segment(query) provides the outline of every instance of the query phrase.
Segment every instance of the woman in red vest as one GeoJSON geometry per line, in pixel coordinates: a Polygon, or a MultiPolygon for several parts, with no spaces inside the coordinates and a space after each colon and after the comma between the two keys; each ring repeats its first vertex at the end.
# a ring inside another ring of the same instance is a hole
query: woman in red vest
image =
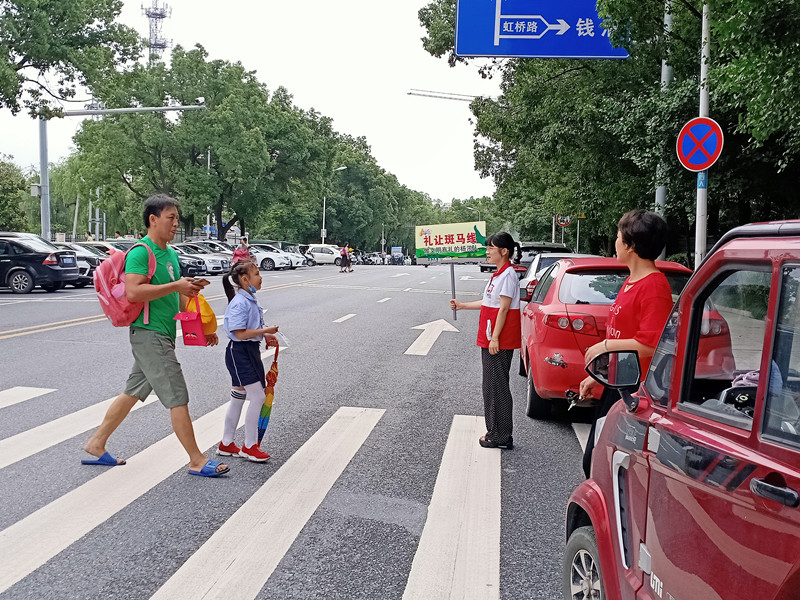
{"type": "Polygon", "coordinates": [[[481,349],[483,377],[483,395],[487,433],[479,439],[480,446],[490,448],[513,448],[512,430],[513,426],[512,413],[513,403],[509,385],[509,376],[514,350],[521,347],[520,296],[519,279],[510,261],[518,262],[521,256],[520,246],[509,233],[501,232],[489,237],[486,241],[487,261],[497,267],[485,289],[482,300],[464,303],[454,299],[450,301],[451,308],[456,310],[469,309],[480,309],[477,344],[481,349]]]}

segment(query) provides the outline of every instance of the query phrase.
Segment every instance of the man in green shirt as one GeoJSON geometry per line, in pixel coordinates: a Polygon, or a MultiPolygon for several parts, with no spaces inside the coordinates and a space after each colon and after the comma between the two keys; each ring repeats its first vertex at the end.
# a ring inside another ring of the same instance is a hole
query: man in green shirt
{"type": "MultiPolygon", "coordinates": [[[[191,278],[181,278],[177,253],[167,244],[173,239],[179,224],[178,201],[164,195],[156,195],[146,199],[143,218],[148,234],[142,240],[155,255],[157,266],[151,281],[147,278],[149,255],[147,248],[138,247],[130,251],[126,259],[126,295],[130,302],[149,302],[149,309],[143,311],[130,327],[130,342],[135,361],[124,391],[111,404],[100,427],[85,445],[84,450],[98,459],[81,462],[109,466],[123,465],[126,461],[115,458],[107,452],[105,446],[109,437],[122,422],[137,401],[144,401],[153,390],[165,406],[170,409],[172,425],[176,435],[190,457],[190,474],[213,477],[229,472],[228,466],[206,458],[197,445],[188,409],[189,396],[184,377],[175,353],[176,324],[174,317],[186,304],[187,299],[196,296],[206,284],[191,278]]],[[[217,335],[209,336],[209,345],[217,344],[217,335]]]]}

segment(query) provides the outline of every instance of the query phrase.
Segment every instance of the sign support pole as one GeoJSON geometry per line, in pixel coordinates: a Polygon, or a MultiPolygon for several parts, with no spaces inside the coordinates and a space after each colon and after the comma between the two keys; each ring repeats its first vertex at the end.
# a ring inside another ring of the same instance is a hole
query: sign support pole
{"type": "MultiPolygon", "coordinates": [[[[666,186],[662,184],[656,188],[655,199],[655,211],[663,217],[665,215],[666,197],[666,186]]],[[[661,81],[661,91],[664,92],[668,89],[672,79],[673,70],[666,57],[662,60],[661,81]]],[[[671,0],[665,0],[664,29],[665,36],[669,37],[671,33],[673,21],[671,10],[671,0]]],[[[664,161],[661,161],[657,168],[657,179],[661,180],[665,169],[664,161]]],[[[666,255],[666,248],[661,252],[660,259],[663,260],[666,255]]]]}
{"type": "MultiPolygon", "coordinates": [[[[695,260],[695,268],[699,267],[706,253],[707,235],[707,192],[708,170],[698,172],[697,189],[695,260]]],[[[710,59],[710,34],[709,5],[704,3],[703,8],[702,33],[701,67],[700,78],[700,98],[699,117],[709,117],[708,71],[710,59]]]]}
{"type": "MultiPolygon", "coordinates": [[[[451,262],[450,266],[451,278],[452,299],[456,298],[455,278],[454,269],[455,263],[451,262]]],[[[457,321],[457,310],[453,308],[453,319],[457,321]]]]}

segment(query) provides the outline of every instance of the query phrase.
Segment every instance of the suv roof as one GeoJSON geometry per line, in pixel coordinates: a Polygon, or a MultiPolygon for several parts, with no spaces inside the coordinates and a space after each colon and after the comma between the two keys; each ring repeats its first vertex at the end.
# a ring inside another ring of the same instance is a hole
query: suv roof
{"type": "Polygon", "coordinates": [[[541,252],[563,251],[572,252],[572,251],[565,243],[549,242],[520,242],[520,247],[522,251],[531,250],[537,250],[541,252]]]}
{"type": "Polygon", "coordinates": [[[741,238],[780,237],[796,237],[800,236],[800,220],[788,220],[786,221],[780,221],[750,224],[737,227],[724,234],[706,255],[703,261],[704,262],[721,247],[734,239],[741,238]]]}

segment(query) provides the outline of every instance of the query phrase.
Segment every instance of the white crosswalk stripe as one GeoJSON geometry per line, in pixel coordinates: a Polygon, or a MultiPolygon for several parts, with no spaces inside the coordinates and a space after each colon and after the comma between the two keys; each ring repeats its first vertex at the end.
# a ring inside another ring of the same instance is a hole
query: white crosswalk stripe
{"type": "Polygon", "coordinates": [[[380,409],[342,407],[189,559],[150,600],[170,600],[219,599],[251,600],[255,598],[295,539],[368,436],[385,411],[380,409]],[[261,540],[271,540],[267,545],[261,540]]]}
{"type": "Polygon", "coordinates": [[[474,441],[485,432],[483,417],[456,415],[451,427],[418,550],[414,558],[403,600],[473,599],[495,600],[500,598],[499,585],[500,581],[501,451],[482,448],[474,441]]]}
{"type": "MultiPolygon", "coordinates": [[[[60,418],[54,419],[34,428],[4,439],[0,440],[0,470],[16,462],[99,426],[114,397],[106,400],[60,418]]],[[[143,402],[137,402],[132,411],[152,403],[158,399],[152,394],[143,402]]]]}
{"type": "Polygon", "coordinates": [[[18,386],[6,390],[0,391],[0,409],[4,408],[56,391],[55,389],[18,386]]]}

